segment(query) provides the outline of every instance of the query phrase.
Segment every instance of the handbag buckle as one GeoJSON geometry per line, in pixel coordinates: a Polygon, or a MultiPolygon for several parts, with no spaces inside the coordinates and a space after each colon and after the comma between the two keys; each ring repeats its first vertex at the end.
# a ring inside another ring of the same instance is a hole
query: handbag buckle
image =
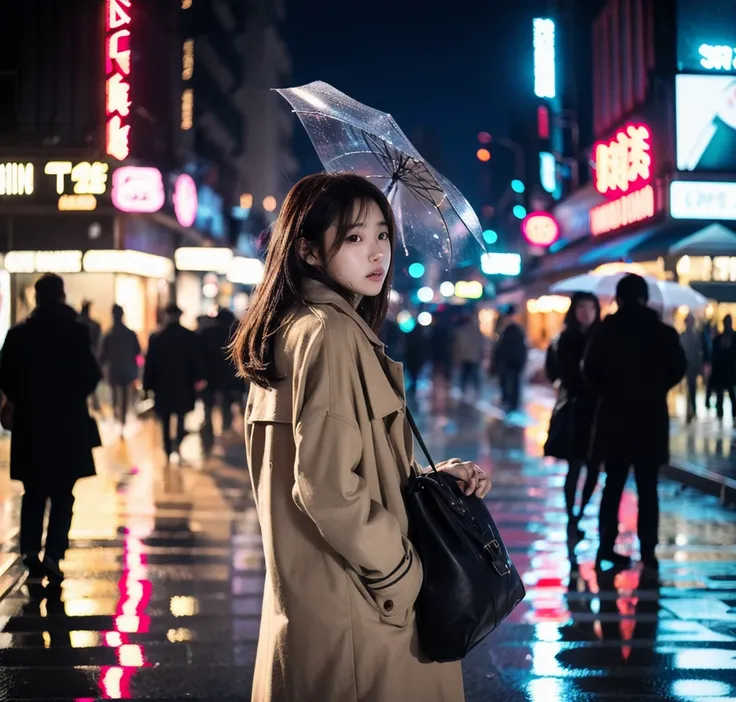
{"type": "Polygon", "coordinates": [[[504,561],[494,561],[493,564],[494,568],[500,577],[507,576],[510,572],[510,568],[508,564],[504,561]]]}
{"type": "Polygon", "coordinates": [[[490,554],[493,559],[492,564],[499,576],[504,576],[510,574],[510,568],[503,556],[500,545],[498,540],[494,539],[484,545],[484,550],[490,554]]]}
{"type": "Polygon", "coordinates": [[[500,558],[502,554],[498,540],[494,539],[484,545],[484,550],[486,550],[489,554],[495,558],[500,558]]]}

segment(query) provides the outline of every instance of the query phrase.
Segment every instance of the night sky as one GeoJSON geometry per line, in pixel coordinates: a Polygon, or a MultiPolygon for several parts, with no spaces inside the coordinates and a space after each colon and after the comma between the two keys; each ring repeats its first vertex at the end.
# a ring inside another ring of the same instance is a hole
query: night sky
{"type": "MultiPolygon", "coordinates": [[[[293,59],[292,86],[322,79],[359,101],[392,114],[409,138],[415,139],[418,130],[433,132],[439,148],[423,155],[459,187],[476,208],[482,203],[481,165],[475,158],[478,131],[507,134],[511,114],[521,101],[532,99],[531,37],[531,8],[521,15],[511,3],[471,0],[455,0],[443,3],[422,3],[406,0],[376,0],[358,5],[340,0],[290,0],[283,32],[293,59]]],[[[299,123],[294,143],[303,174],[322,169],[299,123]]]]}

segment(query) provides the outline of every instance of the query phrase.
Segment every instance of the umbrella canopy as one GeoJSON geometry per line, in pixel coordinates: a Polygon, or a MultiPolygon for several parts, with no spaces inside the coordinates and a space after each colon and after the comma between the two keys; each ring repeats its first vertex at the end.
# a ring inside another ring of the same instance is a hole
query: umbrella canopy
{"type": "MultiPolygon", "coordinates": [[[[683,306],[699,311],[706,308],[708,301],[704,296],[691,288],[671,281],[662,281],[650,276],[644,276],[649,290],[649,306],[664,309],[671,309],[683,306]]],[[[555,283],[550,288],[550,292],[566,294],[572,294],[576,292],[590,292],[602,298],[614,298],[616,293],[616,287],[621,278],[629,273],[624,271],[607,275],[585,274],[572,277],[555,283]]]]}
{"type": "Polygon", "coordinates": [[[276,90],[291,104],[306,130],[327,172],[352,172],[371,180],[388,196],[394,212],[398,229],[406,252],[409,245],[450,267],[476,261],[484,247],[480,222],[469,203],[456,187],[423,159],[390,115],[362,104],[320,80],[303,86],[276,90]]]}

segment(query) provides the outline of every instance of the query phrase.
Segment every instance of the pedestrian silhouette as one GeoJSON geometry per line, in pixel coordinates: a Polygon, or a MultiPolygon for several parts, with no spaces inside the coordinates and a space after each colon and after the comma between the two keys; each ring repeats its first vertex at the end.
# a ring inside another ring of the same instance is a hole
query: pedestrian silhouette
{"type": "Polygon", "coordinates": [[[87,398],[95,389],[101,378],[100,368],[92,352],[88,328],[78,321],[76,312],[65,304],[64,282],[58,275],[46,274],[35,283],[36,308],[28,318],[9,331],[0,358],[0,387],[12,405],[11,478],[23,482],[24,490],[21,506],[20,548],[26,566],[33,577],[46,575],[57,580],[63,577],[59,564],[68,548],[74,501],[73,491],[76,480],[96,474],[91,448],[100,443],[97,428],[88,411],[87,398]],[[47,500],[51,504],[43,560],[38,559],[43,546],[43,523],[47,500]]]}
{"type": "Polygon", "coordinates": [[[657,491],[659,468],[669,460],[669,421],[667,394],[685,375],[687,362],[676,331],[659,320],[657,313],[647,307],[648,289],[646,281],[640,276],[628,274],[619,281],[616,292],[619,310],[602,321],[591,341],[583,362],[583,374],[599,397],[593,436],[593,453],[604,460],[607,476],[599,514],[600,544],[596,562],[609,561],[618,566],[629,566],[631,557],[615,553],[614,547],[618,534],[618,512],[629,470],[633,464],[639,501],[637,528],[643,565],[654,570],[659,569],[655,551],[658,542],[659,504],[657,491]]]}
{"type": "Polygon", "coordinates": [[[152,334],[150,338],[144,373],[144,391],[154,393],[155,411],[162,424],[163,432],[164,450],[169,459],[178,460],[180,447],[185,435],[185,416],[195,408],[198,388],[203,390],[205,374],[200,341],[195,333],[183,327],[180,323],[182,312],[174,303],[165,308],[164,325],[160,330],[152,334]],[[176,416],[177,426],[175,437],[171,435],[171,421],[176,416]]]}

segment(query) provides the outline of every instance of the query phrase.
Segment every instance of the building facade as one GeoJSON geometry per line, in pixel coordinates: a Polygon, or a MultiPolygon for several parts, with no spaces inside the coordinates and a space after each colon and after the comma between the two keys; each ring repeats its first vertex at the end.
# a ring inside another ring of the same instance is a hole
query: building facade
{"type": "Polygon", "coordinates": [[[255,281],[253,271],[233,254],[239,232],[243,187],[253,169],[246,167],[246,141],[254,126],[247,123],[249,99],[246,72],[251,58],[245,37],[256,14],[238,2],[189,0],[65,0],[63,13],[56,4],[32,0],[13,9],[13,22],[2,22],[3,44],[0,50],[0,79],[6,97],[0,110],[0,333],[31,311],[34,278],[47,271],[65,274],[71,304],[78,308],[84,298],[93,300],[102,326],[108,326],[112,303],[123,304],[130,324],[145,341],[158,322],[160,309],[174,299],[187,307],[187,324],[221,304],[233,305],[235,297],[255,281]],[[177,251],[207,246],[206,256],[177,255],[177,251]]]}
{"type": "MultiPolygon", "coordinates": [[[[731,257],[736,251],[735,147],[736,123],[736,36],[733,27],[733,3],[728,0],[699,3],[692,0],[608,0],[592,21],[589,64],[592,68],[589,106],[592,110],[592,142],[586,145],[583,131],[580,165],[590,178],[551,209],[559,225],[562,239],[528,273],[522,293],[535,309],[556,308],[547,292],[551,283],[574,274],[625,267],[657,277],[691,284],[712,301],[706,313],[721,318],[736,300],[736,275],[731,276],[731,257]],[[551,303],[539,306],[542,298],[551,303]]],[[[564,312],[563,303],[549,316],[534,323],[540,343],[555,333],[564,312]]],[[[670,319],[677,323],[686,310],[669,310],[670,319]]],[[[571,61],[574,53],[570,47],[561,54],[571,61]]],[[[578,111],[585,91],[578,86],[578,111]]]]}

